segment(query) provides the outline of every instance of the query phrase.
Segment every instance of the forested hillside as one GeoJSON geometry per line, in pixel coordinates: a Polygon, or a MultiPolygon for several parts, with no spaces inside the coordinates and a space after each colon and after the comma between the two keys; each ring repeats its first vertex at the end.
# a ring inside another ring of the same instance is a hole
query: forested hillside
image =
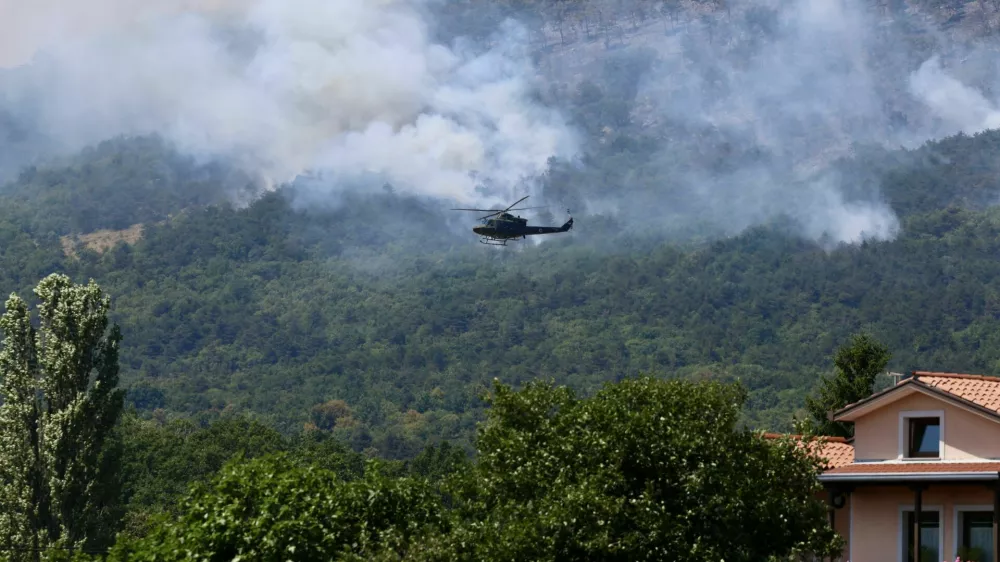
{"type": "Polygon", "coordinates": [[[344,201],[341,208],[297,210],[294,186],[264,196],[245,208],[202,206],[211,190],[197,188],[207,175],[149,139],[109,143],[71,167],[34,171],[6,188],[9,193],[34,193],[21,204],[3,207],[3,285],[24,294],[36,279],[52,270],[95,279],[115,298],[113,316],[123,327],[123,377],[132,403],[148,416],[194,415],[203,419],[238,411],[258,412],[291,433],[308,423],[343,437],[359,450],[371,447],[390,457],[412,457],[429,439],[467,440],[484,407],[477,394],[495,377],[513,385],[545,377],[591,392],[602,382],[635,375],[740,377],[752,390],[746,419],[755,426],[783,430],[819,373],[829,372],[831,352],[858,328],[869,328],[894,351],[891,367],[992,372],[1000,359],[1000,341],[995,341],[1000,311],[1000,214],[979,204],[994,190],[1000,132],[944,139],[916,151],[889,154],[880,159],[883,189],[904,220],[898,240],[827,249],[792,234],[780,220],[725,240],[680,246],[656,243],[624,233],[594,233],[584,217],[578,229],[537,246],[495,251],[446,226],[447,212],[390,193],[344,201]],[[86,178],[127,177],[137,185],[152,181],[150,169],[188,210],[170,215],[171,202],[152,201],[145,207],[123,205],[103,215],[63,202],[77,192],[114,201],[115,183],[86,178]],[[84,220],[93,231],[146,220],[140,240],[99,253],[78,242],[72,258],[60,238],[84,220]]]}
{"type": "MultiPolygon", "coordinates": [[[[526,151],[506,152],[522,133],[553,133],[555,118],[536,116],[553,107],[572,134],[554,135],[553,145],[575,138],[574,156],[551,156],[541,176],[503,185],[488,176],[475,190],[511,201],[527,193],[546,210],[530,214],[532,224],[562,224],[567,206],[577,220],[573,231],[499,250],[478,245],[470,231],[476,215],[452,212],[453,202],[430,189],[455,177],[416,163],[427,154],[392,152],[381,158],[389,170],[375,180],[302,171],[294,181],[268,181],[267,169],[246,164],[275,154],[283,138],[246,139],[247,158],[192,149],[170,134],[117,135],[57,158],[30,162],[36,136],[19,133],[44,103],[0,123],[21,168],[0,191],[0,290],[27,295],[37,280],[55,271],[95,280],[113,297],[113,318],[123,326],[122,377],[130,403],[146,418],[208,420],[234,413],[253,413],[290,436],[306,427],[328,432],[359,450],[394,458],[411,458],[427,443],[445,439],[470,447],[474,424],[484,416],[481,394],[494,377],[514,386],[541,377],[591,393],[603,383],[650,372],[660,377],[740,378],[751,390],[744,421],[754,427],[785,431],[819,374],[830,371],[832,351],[860,328],[868,329],[893,350],[890,368],[994,372],[1000,365],[1000,286],[999,133],[989,127],[996,112],[989,96],[992,7],[983,9],[982,25],[941,26],[958,11],[915,2],[909,11],[861,2],[823,17],[777,3],[581,3],[575,12],[567,2],[453,2],[430,9],[435,37],[473,53],[528,46],[531,75],[530,105],[502,106],[523,118],[495,125],[509,136],[484,143],[518,171],[528,170],[526,151]],[[523,21],[527,35],[505,32],[504,16],[523,21]],[[854,40],[864,56],[827,49],[854,40]],[[954,81],[944,93],[926,89],[942,76],[954,81]]],[[[359,149],[332,159],[366,168],[359,149]]],[[[469,81],[498,59],[472,59],[469,81]]],[[[517,79],[490,90],[503,92],[522,87],[517,79]]],[[[458,85],[437,98],[460,99],[458,85]]],[[[495,99],[469,87],[482,103],[495,99]]]]}

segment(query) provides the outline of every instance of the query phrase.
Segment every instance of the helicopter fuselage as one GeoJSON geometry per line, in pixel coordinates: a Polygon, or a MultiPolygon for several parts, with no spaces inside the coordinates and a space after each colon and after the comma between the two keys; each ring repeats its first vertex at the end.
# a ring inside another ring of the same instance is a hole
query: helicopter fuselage
{"type": "Polygon", "coordinates": [[[548,226],[535,226],[526,224],[528,220],[505,213],[498,218],[484,221],[484,225],[472,228],[474,233],[487,238],[502,240],[526,237],[524,236],[566,232],[572,228],[573,218],[560,227],[548,226]]]}

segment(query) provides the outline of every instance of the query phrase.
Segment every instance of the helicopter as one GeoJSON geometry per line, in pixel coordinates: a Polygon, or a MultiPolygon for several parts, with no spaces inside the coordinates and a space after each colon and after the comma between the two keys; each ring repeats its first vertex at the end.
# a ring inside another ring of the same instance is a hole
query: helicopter
{"type": "Polygon", "coordinates": [[[524,239],[529,235],[536,235],[566,232],[572,228],[574,222],[571,215],[567,222],[561,226],[536,226],[528,225],[526,219],[510,214],[511,211],[534,209],[545,207],[531,207],[517,209],[513,208],[530,196],[526,196],[503,210],[488,209],[452,209],[450,210],[465,211],[487,212],[491,214],[479,218],[483,225],[472,228],[473,232],[480,236],[480,242],[489,245],[506,246],[509,240],[524,239]]]}

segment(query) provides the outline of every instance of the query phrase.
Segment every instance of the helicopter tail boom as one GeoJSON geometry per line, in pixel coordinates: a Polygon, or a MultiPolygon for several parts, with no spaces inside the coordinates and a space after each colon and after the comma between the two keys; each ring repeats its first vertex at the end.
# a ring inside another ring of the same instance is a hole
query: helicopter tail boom
{"type": "Polygon", "coordinates": [[[530,226],[525,229],[524,235],[550,234],[570,231],[573,225],[573,220],[571,217],[565,224],[559,227],[545,226],[530,226]]]}

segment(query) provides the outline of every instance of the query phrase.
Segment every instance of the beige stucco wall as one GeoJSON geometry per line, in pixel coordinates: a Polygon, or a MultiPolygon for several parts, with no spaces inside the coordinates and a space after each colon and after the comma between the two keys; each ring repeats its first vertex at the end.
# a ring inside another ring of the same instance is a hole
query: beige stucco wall
{"type": "MultiPolygon", "coordinates": [[[[859,487],[852,495],[852,506],[848,514],[848,534],[854,547],[845,551],[843,559],[853,562],[896,562],[901,560],[902,539],[900,510],[902,506],[912,509],[914,494],[907,487],[859,487]]],[[[922,501],[924,509],[941,508],[943,525],[943,550],[941,560],[954,560],[956,555],[955,506],[982,506],[987,509],[992,509],[993,494],[983,486],[939,486],[930,488],[924,492],[922,501]]],[[[842,528],[838,517],[838,531],[842,528]]]]}
{"type": "Polygon", "coordinates": [[[855,458],[857,462],[880,460],[896,460],[899,455],[899,416],[901,411],[931,411],[940,410],[944,412],[944,460],[975,459],[1000,459],[1000,425],[983,417],[924,394],[916,393],[866,415],[855,421],[855,458]]]}

